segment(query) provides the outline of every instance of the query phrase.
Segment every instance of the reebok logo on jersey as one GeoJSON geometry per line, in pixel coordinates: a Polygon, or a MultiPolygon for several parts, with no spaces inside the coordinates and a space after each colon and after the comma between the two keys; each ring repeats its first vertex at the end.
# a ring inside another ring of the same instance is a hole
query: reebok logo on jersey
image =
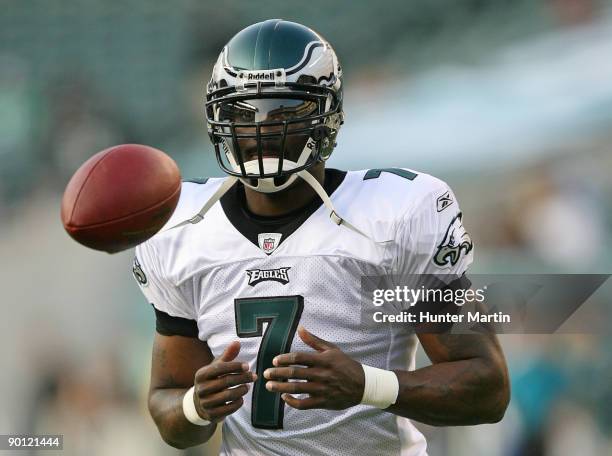
{"type": "Polygon", "coordinates": [[[466,255],[473,249],[473,244],[469,235],[466,231],[462,224],[462,213],[458,213],[451,221],[443,239],[439,245],[433,259],[434,263],[439,266],[456,265],[462,254],[466,255]]]}
{"type": "Polygon", "coordinates": [[[258,242],[259,246],[265,254],[270,255],[277,248],[280,243],[280,240],[282,236],[282,233],[260,233],[258,236],[258,242]]]}
{"type": "Polygon", "coordinates": [[[451,196],[449,191],[448,191],[444,193],[444,194],[437,198],[437,212],[441,212],[442,211],[453,203],[453,200],[451,196]]]}
{"type": "Polygon", "coordinates": [[[264,270],[260,269],[247,270],[246,272],[249,280],[247,285],[254,286],[260,282],[267,281],[275,281],[279,282],[284,285],[288,283],[289,281],[288,271],[291,267],[280,267],[282,268],[264,270]]]}

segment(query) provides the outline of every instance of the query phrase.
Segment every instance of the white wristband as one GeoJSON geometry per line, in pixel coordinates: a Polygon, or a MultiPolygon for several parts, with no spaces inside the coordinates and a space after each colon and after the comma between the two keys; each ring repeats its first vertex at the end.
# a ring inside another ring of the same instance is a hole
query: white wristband
{"type": "Polygon", "coordinates": [[[396,402],[399,391],[399,382],[395,372],[372,367],[362,364],[365,380],[364,390],[361,404],[374,406],[381,409],[385,409],[396,402]]]}
{"type": "Polygon", "coordinates": [[[182,404],[183,412],[185,416],[188,421],[195,425],[202,426],[210,425],[210,421],[203,419],[198,413],[195,406],[194,397],[194,387],[192,386],[184,395],[182,404]]]}

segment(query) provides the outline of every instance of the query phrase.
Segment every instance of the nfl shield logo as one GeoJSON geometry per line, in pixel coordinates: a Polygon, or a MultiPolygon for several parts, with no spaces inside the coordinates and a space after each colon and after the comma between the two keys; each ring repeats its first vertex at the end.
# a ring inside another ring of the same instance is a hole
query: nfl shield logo
{"type": "Polygon", "coordinates": [[[258,243],[263,252],[269,255],[270,254],[275,251],[279,244],[282,234],[280,233],[260,233],[258,236],[258,243]]]}
{"type": "Polygon", "coordinates": [[[274,246],[275,240],[271,238],[265,238],[263,242],[263,249],[266,253],[271,251],[274,250],[274,246]]]}

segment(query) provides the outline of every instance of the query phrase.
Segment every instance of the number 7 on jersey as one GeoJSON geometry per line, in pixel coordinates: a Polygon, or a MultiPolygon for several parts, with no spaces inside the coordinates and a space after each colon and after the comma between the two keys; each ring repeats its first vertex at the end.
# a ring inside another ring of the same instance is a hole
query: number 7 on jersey
{"type": "Polygon", "coordinates": [[[251,417],[252,425],[257,428],[272,429],[283,429],[284,404],[279,393],[270,392],[265,387],[264,370],[273,366],[272,361],[275,356],[289,352],[303,309],[303,296],[293,296],[242,298],[235,299],[235,314],[237,335],[242,338],[263,336],[257,358],[256,371],[258,378],[253,387],[251,417]],[[268,323],[264,334],[263,330],[263,322],[268,323]]]}

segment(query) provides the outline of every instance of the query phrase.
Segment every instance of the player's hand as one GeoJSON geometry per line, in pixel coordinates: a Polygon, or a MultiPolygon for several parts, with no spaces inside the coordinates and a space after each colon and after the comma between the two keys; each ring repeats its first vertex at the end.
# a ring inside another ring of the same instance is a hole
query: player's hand
{"type": "Polygon", "coordinates": [[[267,379],[266,388],[270,391],[283,393],[281,397],[288,405],[297,409],[311,409],[316,408],[340,410],[359,404],[363,395],[365,380],[362,365],[349,357],[336,346],[310,333],[300,325],[297,330],[300,338],[317,352],[293,352],[276,356],[273,361],[275,367],[266,369],[263,376],[267,379]],[[308,394],[309,397],[300,399],[293,397],[292,394],[308,394]],[[293,382],[285,382],[290,379],[299,379],[307,381],[293,382]]]}
{"type": "Polygon", "coordinates": [[[222,355],[209,364],[199,369],[195,374],[194,393],[194,402],[199,415],[206,420],[213,422],[219,422],[239,409],[243,404],[243,397],[249,390],[249,384],[257,379],[257,375],[248,369],[248,364],[234,361],[240,350],[240,341],[233,341],[226,348],[222,355]]]}

